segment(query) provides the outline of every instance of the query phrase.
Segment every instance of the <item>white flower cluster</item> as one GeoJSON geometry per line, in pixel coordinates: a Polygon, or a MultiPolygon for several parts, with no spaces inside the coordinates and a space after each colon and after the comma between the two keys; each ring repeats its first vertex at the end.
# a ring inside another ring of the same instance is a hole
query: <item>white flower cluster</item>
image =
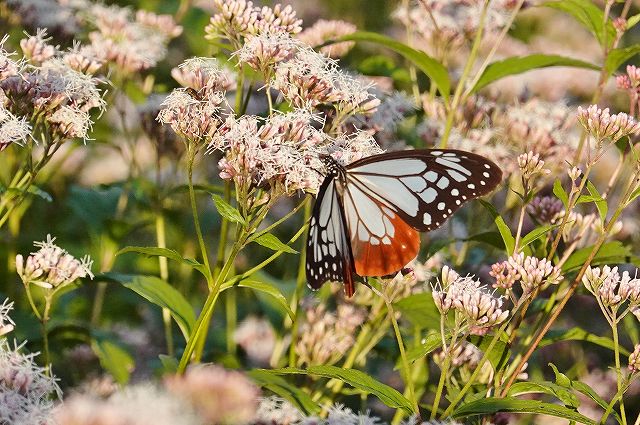
{"type": "Polygon", "coordinates": [[[605,266],[601,268],[597,267],[593,268],[589,267],[582,278],[582,282],[587,290],[595,296],[605,313],[611,317],[616,316],[618,319],[622,317],[629,311],[633,313],[640,321],[640,279],[636,277],[632,278],[629,272],[625,271],[621,274],[618,271],[618,267],[613,267],[605,266]],[[621,313],[618,312],[621,307],[628,302],[628,308],[621,313]]]}

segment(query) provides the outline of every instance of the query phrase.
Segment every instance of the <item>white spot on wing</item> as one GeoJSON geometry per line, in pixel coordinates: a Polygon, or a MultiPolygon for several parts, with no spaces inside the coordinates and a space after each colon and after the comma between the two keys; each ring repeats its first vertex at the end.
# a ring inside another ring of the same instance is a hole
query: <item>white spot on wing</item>
{"type": "Polygon", "coordinates": [[[410,158],[403,158],[401,159],[393,159],[374,162],[349,169],[349,173],[369,173],[399,176],[410,174],[419,174],[425,171],[426,165],[422,160],[410,158]]]}

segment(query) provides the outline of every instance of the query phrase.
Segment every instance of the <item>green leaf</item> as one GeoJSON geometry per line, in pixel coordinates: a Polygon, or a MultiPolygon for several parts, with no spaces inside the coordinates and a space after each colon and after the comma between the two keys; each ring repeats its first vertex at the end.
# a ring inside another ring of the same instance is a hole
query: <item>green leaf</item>
{"type": "Polygon", "coordinates": [[[571,380],[563,373],[561,373],[553,363],[549,363],[548,365],[553,369],[556,381],[556,383],[560,386],[564,388],[570,388],[571,384],[571,380]]]}
{"type": "Polygon", "coordinates": [[[213,193],[212,198],[215,204],[216,208],[222,217],[226,218],[230,222],[238,223],[244,226],[246,225],[245,219],[242,216],[239,211],[228,203],[219,195],[213,193]]]}
{"type": "MultiPolygon", "coordinates": [[[[489,353],[487,358],[495,371],[501,370],[509,359],[510,355],[509,347],[505,338],[504,339],[505,334],[502,334],[502,340],[498,339],[494,344],[494,345],[489,353]]],[[[493,336],[485,337],[479,337],[475,336],[470,338],[470,342],[474,345],[481,351],[485,353],[493,338],[493,336]]]]}
{"type": "MultiPolygon", "coordinates": [[[[611,241],[603,244],[591,262],[591,266],[606,264],[627,263],[630,259],[630,248],[624,245],[619,241],[611,241]]],[[[580,269],[584,264],[589,256],[594,247],[589,246],[578,250],[573,253],[562,266],[563,273],[580,269]]]]}
{"type": "Polygon", "coordinates": [[[408,413],[415,413],[409,400],[395,389],[380,382],[365,373],[358,370],[350,369],[345,369],[334,366],[311,366],[307,369],[289,368],[274,369],[269,371],[276,374],[294,374],[315,375],[329,378],[338,379],[367,394],[372,394],[379,398],[385,405],[394,408],[400,408],[404,410],[408,413]]]}
{"type": "Polygon", "coordinates": [[[630,195],[629,200],[627,203],[627,205],[637,198],[639,195],[640,197],[640,187],[639,187],[630,195]]]}
{"type": "Polygon", "coordinates": [[[497,398],[487,397],[460,406],[454,410],[451,417],[458,418],[479,415],[484,415],[493,414],[499,412],[526,413],[548,415],[575,421],[582,424],[595,425],[593,420],[577,412],[573,409],[555,404],[534,400],[521,400],[514,397],[497,398]]]}
{"type": "MultiPolygon", "coordinates": [[[[588,385],[582,382],[578,381],[572,381],[571,384],[574,389],[585,395],[590,398],[605,410],[608,408],[609,403],[601,397],[588,385]]],[[[618,424],[622,422],[620,417],[618,413],[614,410],[612,410],[612,414],[614,415],[618,422],[618,424]]]]}
{"type": "Polygon", "coordinates": [[[565,207],[565,210],[568,209],[568,196],[566,192],[562,186],[560,179],[556,179],[554,182],[553,187],[553,192],[556,197],[562,202],[564,207],[565,207]]]}
{"type": "Polygon", "coordinates": [[[640,44],[636,44],[623,48],[617,48],[610,51],[605,62],[605,67],[606,71],[610,74],[614,73],[617,69],[627,61],[636,55],[640,53],[640,44]]]}
{"type": "Polygon", "coordinates": [[[512,385],[508,392],[508,396],[515,396],[527,394],[541,393],[551,395],[562,401],[566,406],[576,408],[580,405],[578,398],[570,391],[566,388],[551,382],[545,381],[540,382],[518,382],[512,385]]]}
{"type": "Polygon", "coordinates": [[[431,292],[414,294],[402,299],[394,304],[394,308],[401,312],[404,318],[408,320],[414,325],[424,329],[439,329],[441,316],[433,300],[431,292]]]}
{"type": "Polygon", "coordinates": [[[533,54],[528,56],[512,57],[491,63],[484,71],[470,92],[474,93],[491,83],[502,78],[512,75],[520,74],[532,70],[554,66],[566,66],[596,70],[600,70],[599,66],[580,60],[557,55],[533,54]]]}
{"type": "Polygon", "coordinates": [[[165,257],[171,260],[182,263],[196,270],[206,277],[207,273],[205,266],[194,259],[182,257],[177,251],[171,249],[158,247],[126,246],[128,247],[123,248],[116,252],[116,256],[130,252],[140,253],[149,256],[154,256],[165,257]]]}
{"type": "Polygon", "coordinates": [[[449,100],[450,88],[450,81],[447,69],[438,61],[421,51],[412,48],[392,38],[377,33],[360,31],[338,38],[335,42],[345,41],[370,42],[378,44],[388,48],[398,53],[411,62],[431,79],[432,83],[436,85],[442,96],[445,100],[449,100]]]}
{"type": "Polygon", "coordinates": [[[632,28],[637,24],[640,22],[640,14],[637,14],[627,19],[627,30],[631,29],[632,28]]]}
{"type": "Polygon", "coordinates": [[[100,332],[93,332],[91,343],[92,348],[99,360],[102,367],[109,372],[118,383],[122,385],[126,384],[130,378],[130,374],[134,367],[134,361],[132,356],[119,344],[112,338],[100,332]]]}
{"type": "Polygon", "coordinates": [[[159,357],[163,368],[162,371],[164,373],[169,373],[173,374],[177,372],[179,367],[179,361],[174,357],[168,355],[160,354],[159,357]]]}
{"type": "Polygon", "coordinates": [[[473,235],[466,239],[468,241],[475,241],[485,243],[501,250],[505,249],[504,241],[501,235],[498,231],[489,231],[473,235]]]}
{"type": "Polygon", "coordinates": [[[553,225],[544,225],[537,228],[533,230],[527,234],[521,239],[520,244],[522,248],[526,247],[531,243],[541,238],[559,226],[559,224],[555,224],[553,225]]]}
{"type": "Polygon", "coordinates": [[[293,254],[297,254],[298,252],[278,239],[276,236],[270,233],[264,233],[253,239],[252,238],[252,242],[258,243],[260,245],[271,249],[275,251],[281,251],[293,254]]]}
{"type": "Polygon", "coordinates": [[[515,246],[515,240],[509,228],[504,220],[499,214],[493,205],[488,202],[483,200],[478,200],[491,214],[503,240],[505,245],[506,251],[509,254],[513,253],[515,246]]]}
{"type": "Polygon", "coordinates": [[[430,332],[425,338],[421,340],[419,344],[407,350],[407,357],[409,362],[413,362],[426,356],[435,350],[442,346],[442,338],[439,332],[430,332]]]}
{"type": "Polygon", "coordinates": [[[252,289],[256,291],[262,292],[272,297],[276,302],[280,309],[287,313],[291,319],[295,321],[295,315],[293,311],[292,311],[286,298],[280,291],[279,289],[267,283],[260,281],[252,280],[246,279],[248,280],[243,280],[238,283],[238,286],[252,289]]]}
{"type": "MultiPolygon", "coordinates": [[[[539,345],[540,348],[562,341],[583,341],[595,344],[602,347],[607,348],[613,351],[615,349],[615,345],[612,339],[587,332],[587,331],[579,327],[574,327],[574,328],[558,330],[550,330],[541,341],[539,345]]],[[[627,357],[630,353],[623,347],[619,346],[620,352],[627,357]]]]}
{"type": "Polygon", "coordinates": [[[137,275],[128,275],[113,273],[108,273],[102,276],[107,279],[115,281],[132,290],[147,300],[156,305],[163,308],[167,308],[180,328],[187,341],[196,321],[194,312],[188,301],[184,298],[180,292],[163,280],[155,276],[137,275]]]}
{"type": "Polygon", "coordinates": [[[542,5],[562,11],[571,15],[588,30],[594,35],[602,46],[606,40],[609,47],[616,36],[616,31],[611,22],[607,21],[605,26],[604,12],[590,0],[563,0],[561,1],[552,1],[544,3],[542,5]]]}
{"type": "Polygon", "coordinates": [[[600,194],[595,186],[589,181],[587,181],[587,189],[592,197],[594,198],[594,202],[599,213],[600,219],[604,225],[608,211],[608,206],[606,201],[600,194]]]}
{"type": "Polygon", "coordinates": [[[269,390],[292,403],[296,407],[307,415],[314,415],[320,413],[321,410],[317,403],[312,400],[310,396],[296,386],[288,382],[283,378],[271,372],[271,370],[255,369],[248,372],[248,375],[260,386],[269,390]]]}

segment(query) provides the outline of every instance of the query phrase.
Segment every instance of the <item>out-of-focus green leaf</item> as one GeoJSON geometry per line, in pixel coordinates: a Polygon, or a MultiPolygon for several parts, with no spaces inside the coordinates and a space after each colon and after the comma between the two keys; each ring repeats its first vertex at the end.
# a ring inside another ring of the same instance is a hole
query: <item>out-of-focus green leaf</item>
{"type": "Polygon", "coordinates": [[[548,1],[541,5],[563,11],[571,15],[588,30],[594,35],[601,45],[606,41],[609,47],[614,40],[616,33],[615,29],[610,21],[605,22],[603,11],[590,0],[563,0],[559,1],[548,1]]]}
{"type": "Polygon", "coordinates": [[[577,412],[573,409],[555,404],[534,400],[523,400],[512,397],[499,398],[487,397],[464,404],[456,408],[452,414],[453,418],[460,418],[479,415],[487,415],[499,412],[522,413],[539,414],[553,416],[588,425],[595,425],[595,421],[577,412]]]}
{"type": "MultiPolygon", "coordinates": [[[[612,264],[627,263],[630,259],[630,248],[624,245],[619,241],[611,241],[603,244],[591,262],[591,265],[612,264]]],[[[564,273],[576,270],[582,267],[591,253],[593,247],[586,247],[574,252],[561,267],[564,273]]]]}
{"type": "Polygon", "coordinates": [[[414,64],[420,70],[426,74],[436,86],[445,100],[449,100],[450,88],[450,81],[447,69],[438,61],[421,51],[413,49],[407,45],[387,36],[371,32],[360,31],[339,38],[334,41],[338,42],[343,41],[372,42],[386,47],[398,53],[414,64]]]}
{"type": "Polygon", "coordinates": [[[513,396],[513,397],[525,394],[530,394],[541,393],[551,395],[562,401],[566,406],[576,408],[580,405],[580,403],[576,396],[570,391],[568,389],[554,383],[546,381],[538,382],[528,382],[518,382],[512,385],[508,392],[507,396],[513,396]]]}
{"type": "MultiPolygon", "coordinates": [[[[589,342],[614,351],[615,345],[612,339],[600,336],[590,333],[579,327],[574,327],[574,328],[559,330],[550,330],[541,341],[539,345],[540,348],[559,342],[564,341],[575,340],[589,342]]],[[[630,353],[620,345],[619,348],[623,354],[628,356],[630,353]]]]}
{"type": "Polygon", "coordinates": [[[158,247],[127,246],[119,250],[116,254],[116,256],[130,252],[140,253],[149,256],[156,256],[165,257],[171,260],[182,263],[196,270],[206,277],[207,273],[205,266],[194,259],[186,258],[182,257],[177,251],[171,249],[158,247]]]}
{"type": "Polygon", "coordinates": [[[122,385],[126,384],[130,378],[130,374],[134,367],[134,361],[132,356],[119,344],[112,338],[99,332],[93,332],[92,335],[91,345],[94,352],[98,358],[102,367],[109,372],[118,383],[122,385]]]}
{"type": "Polygon", "coordinates": [[[163,368],[163,373],[176,373],[178,370],[179,365],[179,361],[174,357],[162,354],[160,354],[159,357],[160,360],[163,368]]]}
{"type": "Polygon", "coordinates": [[[537,228],[533,230],[527,234],[521,239],[520,244],[521,247],[526,247],[531,243],[541,238],[559,226],[557,223],[553,225],[544,225],[537,228]]]}
{"type": "Polygon", "coordinates": [[[562,186],[562,183],[559,178],[554,181],[553,188],[553,192],[556,197],[562,202],[566,210],[568,207],[568,195],[562,186]]]}
{"type": "Polygon", "coordinates": [[[184,298],[180,292],[163,280],[155,276],[137,275],[129,275],[113,273],[108,273],[102,276],[106,279],[115,281],[132,290],[147,300],[162,308],[167,308],[180,328],[187,341],[195,323],[195,314],[189,302],[184,298]]]}
{"type": "Polygon", "coordinates": [[[617,48],[610,51],[605,63],[605,67],[606,71],[610,74],[614,73],[617,69],[627,61],[636,55],[640,54],[640,44],[636,44],[623,48],[617,48]]]}
{"type": "Polygon", "coordinates": [[[640,14],[637,14],[627,19],[627,30],[631,29],[632,28],[637,24],[640,22],[640,14]]]}
{"type": "Polygon", "coordinates": [[[280,309],[287,313],[293,321],[295,319],[295,315],[291,309],[287,300],[285,296],[281,293],[279,289],[273,286],[268,283],[261,281],[247,279],[241,281],[237,284],[239,287],[243,287],[252,289],[266,294],[272,297],[276,302],[280,309]]]}
{"type": "Polygon", "coordinates": [[[237,209],[232,206],[227,202],[220,196],[216,194],[212,194],[212,198],[217,209],[221,216],[225,218],[231,222],[238,223],[244,226],[246,224],[245,220],[237,209]]]}
{"type": "Polygon", "coordinates": [[[483,200],[479,200],[480,202],[491,214],[503,240],[507,254],[513,253],[515,245],[515,240],[509,228],[504,220],[499,214],[493,205],[488,202],[483,200]]]}
{"type": "Polygon", "coordinates": [[[442,346],[442,339],[441,335],[437,332],[429,332],[426,337],[421,340],[419,344],[407,350],[407,357],[409,362],[413,362],[426,356],[435,350],[442,346]]]}
{"type": "Polygon", "coordinates": [[[345,369],[334,366],[311,366],[307,369],[291,368],[285,368],[269,370],[269,372],[277,374],[294,374],[315,375],[329,378],[338,379],[367,394],[372,394],[379,398],[385,405],[394,408],[400,408],[404,410],[408,413],[415,413],[409,400],[396,390],[376,380],[365,373],[358,370],[350,369],[345,369]]]}
{"type": "Polygon", "coordinates": [[[470,92],[474,93],[491,83],[507,76],[519,74],[532,70],[554,66],[564,66],[599,70],[600,66],[580,60],[557,55],[533,54],[528,56],[512,57],[499,61],[491,63],[484,71],[470,92]]]}
{"type": "Polygon", "coordinates": [[[414,325],[424,329],[439,329],[440,323],[440,314],[433,300],[432,294],[429,292],[414,294],[402,299],[394,304],[394,308],[401,312],[404,318],[408,320],[414,325]]]}
{"type": "Polygon", "coordinates": [[[604,225],[608,211],[608,206],[606,201],[600,194],[595,186],[589,180],[587,183],[587,189],[592,197],[594,198],[594,202],[599,213],[600,219],[604,225]]]}
{"type": "Polygon", "coordinates": [[[298,252],[286,244],[281,241],[274,235],[270,233],[265,233],[260,235],[251,241],[260,245],[271,249],[275,251],[281,251],[293,254],[297,254],[298,252]]]}
{"type": "Polygon", "coordinates": [[[506,249],[505,248],[504,241],[501,235],[498,231],[487,231],[489,232],[484,232],[473,235],[466,239],[468,241],[475,241],[485,243],[492,246],[502,250],[506,249]]]}
{"type": "MultiPolygon", "coordinates": [[[[509,353],[509,348],[504,334],[503,333],[502,338],[497,340],[489,353],[487,359],[496,371],[500,370],[504,367],[510,356],[509,353]]],[[[486,337],[472,337],[469,341],[485,354],[494,336],[488,336],[486,337]]]]}
{"type": "Polygon", "coordinates": [[[307,415],[314,415],[319,413],[321,409],[308,395],[297,386],[289,383],[285,379],[269,370],[261,369],[255,369],[248,372],[248,375],[259,385],[271,391],[290,402],[307,415]]]}

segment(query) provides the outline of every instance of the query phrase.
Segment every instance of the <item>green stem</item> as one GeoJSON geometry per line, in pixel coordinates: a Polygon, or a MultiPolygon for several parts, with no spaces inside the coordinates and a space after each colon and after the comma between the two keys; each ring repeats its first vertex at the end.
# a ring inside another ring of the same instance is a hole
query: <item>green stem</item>
{"type": "Polygon", "coordinates": [[[236,354],[236,345],[234,337],[237,323],[237,304],[236,291],[230,290],[225,293],[225,304],[226,326],[226,333],[227,353],[234,355],[236,354]]]}
{"type": "Polygon", "coordinates": [[[470,73],[478,53],[479,48],[481,44],[486,17],[490,0],[485,0],[483,8],[480,17],[477,34],[476,35],[468,58],[460,78],[456,86],[455,92],[448,111],[445,127],[440,145],[441,148],[446,148],[453,124],[453,122],[457,108],[462,99],[466,81],[470,73]]]}
{"type": "Polygon", "coordinates": [[[621,394],[619,402],[620,410],[620,414],[622,421],[622,425],[627,425],[623,395],[622,397],[622,377],[620,360],[619,339],[617,325],[617,319],[614,314],[611,322],[613,335],[614,347],[615,364],[616,368],[617,382],[617,391],[621,394]]]}
{"type": "MultiPolygon", "coordinates": [[[[167,354],[172,357],[174,356],[174,345],[172,327],[172,321],[170,311],[168,308],[162,308],[162,313],[165,335],[165,339],[167,346],[167,354]]],[[[155,222],[156,228],[156,236],[158,247],[162,248],[166,248],[166,229],[164,217],[161,210],[156,213],[156,218],[155,222]]],[[[169,278],[168,265],[168,261],[166,257],[162,256],[158,256],[160,277],[163,281],[168,282],[169,278]]]]}
{"type": "MultiPolygon", "coordinates": [[[[215,267],[213,273],[213,280],[216,279],[218,274],[222,267],[224,260],[226,249],[228,235],[229,229],[229,222],[226,217],[222,216],[221,221],[220,234],[219,238],[218,247],[216,255],[215,267]]],[[[231,185],[232,185],[231,181],[225,181],[224,186],[224,200],[229,203],[231,199],[231,185]]]]}
{"type": "Polygon", "coordinates": [[[195,147],[191,141],[188,145],[188,185],[190,202],[194,223],[194,225],[204,265],[209,275],[208,284],[211,285],[211,269],[206,246],[201,229],[196,200],[195,192],[193,184],[193,169],[196,151],[195,147]]]}
{"type": "Polygon", "coordinates": [[[443,343],[442,349],[444,354],[444,359],[436,392],[432,406],[430,420],[435,419],[443,392],[444,387],[451,363],[451,356],[455,345],[458,332],[458,327],[456,323],[456,328],[452,335],[452,341],[448,349],[446,342],[444,328],[446,316],[441,314],[440,325],[441,335],[443,343]]]}

